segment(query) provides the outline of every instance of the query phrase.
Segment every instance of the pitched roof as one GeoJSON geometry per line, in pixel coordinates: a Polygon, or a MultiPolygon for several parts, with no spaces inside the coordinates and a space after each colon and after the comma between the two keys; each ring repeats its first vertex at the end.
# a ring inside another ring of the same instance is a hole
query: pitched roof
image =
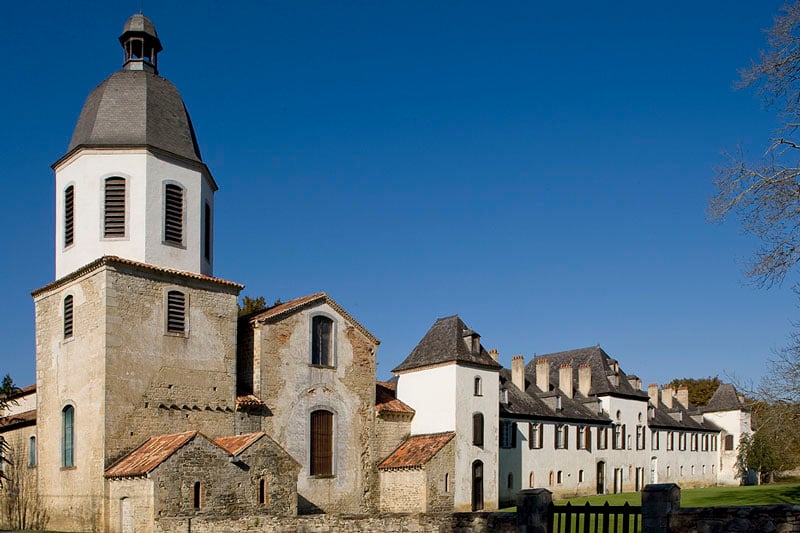
{"type": "Polygon", "coordinates": [[[726,383],[721,383],[706,406],[701,411],[708,412],[727,411],[742,410],[744,407],[740,401],[736,389],[732,384],[726,383]]]}
{"type": "Polygon", "coordinates": [[[237,396],[236,401],[237,408],[261,407],[265,406],[265,403],[253,394],[248,394],[244,395],[237,396]]]}
{"type": "Polygon", "coordinates": [[[401,413],[414,414],[415,410],[400,400],[396,398],[396,388],[388,383],[376,382],[376,392],[375,407],[377,413],[389,412],[394,413],[401,413]]]}
{"type": "Polygon", "coordinates": [[[326,303],[347,320],[353,324],[359,331],[375,344],[380,344],[380,340],[355,319],[334,300],[324,292],[318,292],[312,294],[296,298],[292,300],[278,304],[261,311],[241,317],[241,319],[251,323],[260,322],[262,323],[273,322],[303,309],[323,302],[326,303]]]}
{"type": "Polygon", "coordinates": [[[106,470],[105,478],[142,476],[152,471],[179,449],[199,434],[196,430],[181,433],[156,436],[152,437],[138,448],[125,456],[106,470]]]}
{"type": "Polygon", "coordinates": [[[447,432],[443,433],[429,434],[412,436],[407,439],[391,454],[378,465],[379,469],[405,468],[420,467],[429,461],[455,436],[455,432],[447,432]]]}
{"type": "Polygon", "coordinates": [[[112,267],[121,266],[129,266],[137,269],[179,276],[207,282],[220,286],[228,287],[238,291],[245,287],[238,283],[223,279],[196,273],[166,268],[109,255],[100,258],[42,287],[31,292],[31,296],[36,297],[41,294],[61,286],[88,273],[106,266],[112,267]]]}
{"type": "Polygon", "coordinates": [[[29,426],[35,424],[37,419],[37,409],[31,410],[0,418],[0,433],[19,427],[29,426]]]}
{"type": "Polygon", "coordinates": [[[609,419],[604,415],[584,404],[590,402],[593,408],[596,404],[596,400],[591,402],[576,391],[571,399],[558,389],[544,393],[534,384],[530,382],[525,391],[521,391],[512,381],[512,375],[510,370],[504,368],[500,372],[500,390],[506,389],[508,396],[508,403],[500,403],[500,416],[546,419],[553,419],[576,420],[591,423],[608,423],[609,419]],[[561,409],[555,409],[554,396],[560,396],[561,409]]]}
{"type": "Polygon", "coordinates": [[[231,455],[235,456],[240,454],[250,446],[261,438],[265,436],[265,432],[256,432],[252,433],[218,438],[213,442],[225,450],[231,455]]]}
{"type": "Polygon", "coordinates": [[[437,319],[417,345],[401,364],[394,368],[391,372],[397,372],[450,362],[465,363],[499,370],[502,366],[494,360],[481,345],[477,352],[473,352],[463,340],[464,336],[473,333],[458,316],[454,315],[449,317],[437,319]]]}
{"type": "Polygon", "coordinates": [[[559,370],[562,364],[571,364],[573,369],[573,388],[577,390],[577,374],[579,366],[583,364],[589,365],[591,372],[591,395],[614,394],[647,398],[647,392],[633,388],[628,381],[628,377],[619,367],[618,362],[612,358],[599,346],[594,346],[536,356],[526,365],[526,372],[535,376],[536,361],[546,359],[550,364],[550,382],[556,386],[559,386],[559,370]],[[611,382],[613,378],[617,383],[611,382]]]}

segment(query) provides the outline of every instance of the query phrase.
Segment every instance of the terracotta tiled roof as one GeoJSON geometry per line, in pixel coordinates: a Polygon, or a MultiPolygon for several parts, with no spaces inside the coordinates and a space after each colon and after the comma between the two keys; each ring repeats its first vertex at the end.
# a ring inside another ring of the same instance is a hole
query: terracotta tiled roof
{"type": "Polygon", "coordinates": [[[357,321],[334,300],[324,292],[319,292],[291,300],[274,306],[262,311],[257,312],[253,314],[244,316],[242,320],[246,320],[251,323],[260,322],[272,322],[289,315],[304,308],[320,302],[325,302],[351,323],[370,340],[376,344],[380,344],[380,340],[376,337],[357,321]]]}
{"type": "Polygon", "coordinates": [[[43,293],[56,288],[72,280],[105,266],[125,265],[153,272],[157,272],[176,275],[183,277],[209,282],[218,285],[241,290],[245,286],[238,283],[223,279],[205,275],[161,267],[114,256],[104,256],[84,266],[41,288],[32,291],[31,294],[34,298],[43,293]]]}
{"type": "Polygon", "coordinates": [[[237,407],[261,407],[265,405],[265,403],[254,395],[252,394],[243,395],[237,396],[236,401],[237,407]]]}
{"type": "Polygon", "coordinates": [[[420,467],[429,461],[449,442],[454,438],[455,432],[440,433],[412,436],[405,441],[389,456],[380,463],[378,467],[382,469],[403,468],[420,467]]]}
{"type": "Polygon", "coordinates": [[[156,436],[151,438],[138,448],[107,469],[104,476],[108,478],[121,477],[131,477],[142,476],[152,471],[179,449],[199,434],[196,430],[182,433],[156,436]]]}
{"type": "Polygon", "coordinates": [[[416,412],[409,406],[400,400],[396,398],[396,392],[394,388],[391,384],[380,382],[376,382],[376,398],[375,402],[376,412],[380,413],[382,412],[405,413],[412,414],[416,412]]]}
{"type": "Polygon", "coordinates": [[[231,455],[238,455],[266,434],[263,432],[256,432],[254,433],[217,438],[214,442],[216,444],[225,450],[231,455]]]}
{"type": "Polygon", "coordinates": [[[36,386],[37,385],[33,384],[19,389],[13,393],[9,395],[8,399],[11,400],[25,396],[29,395],[36,392],[36,386]]]}
{"type": "Polygon", "coordinates": [[[34,410],[27,411],[6,417],[0,418],[0,433],[10,430],[17,427],[31,425],[35,424],[37,419],[37,412],[34,408],[34,410]]]}

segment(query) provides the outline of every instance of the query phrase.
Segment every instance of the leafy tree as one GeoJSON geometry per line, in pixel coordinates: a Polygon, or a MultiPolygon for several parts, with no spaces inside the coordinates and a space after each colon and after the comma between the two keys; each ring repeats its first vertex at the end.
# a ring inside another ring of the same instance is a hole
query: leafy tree
{"type": "Polygon", "coordinates": [[[740,476],[744,476],[748,470],[752,470],[758,473],[761,483],[768,483],[773,481],[775,473],[785,468],[785,466],[769,437],[761,432],[757,432],[753,434],[743,434],[740,439],[737,457],[737,467],[740,476]]]}
{"type": "MultiPolygon", "coordinates": [[[[13,380],[7,373],[0,384],[0,413],[2,413],[7,407],[15,402],[11,397],[20,390],[15,386],[13,380]]],[[[4,464],[11,464],[9,459],[10,453],[10,449],[5,439],[0,434],[0,467],[3,467],[4,464]]],[[[0,488],[7,479],[6,468],[0,468],[0,488]]]]}
{"type": "Polygon", "coordinates": [[[705,406],[711,398],[721,383],[718,376],[703,378],[678,378],[674,379],[666,386],[675,389],[684,386],[688,387],[689,398],[689,402],[697,406],[705,406]]]}
{"type": "Polygon", "coordinates": [[[748,268],[747,275],[762,287],[780,283],[800,259],[800,143],[796,133],[800,122],[800,1],[783,8],[772,29],[768,30],[768,48],[747,68],[740,71],[739,87],[757,89],[766,105],[779,108],[784,124],[769,142],[764,157],[750,161],[741,150],[728,155],[728,163],[717,170],[715,179],[716,193],[709,206],[710,217],[714,220],[721,220],[731,215],[736,216],[745,230],[759,238],[762,244],[748,268]]]}
{"type": "Polygon", "coordinates": [[[238,316],[242,316],[265,310],[267,308],[265,298],[263,295],[255,298],[251,298],[247,296],[244,296],[239,306],[238,316]]]}

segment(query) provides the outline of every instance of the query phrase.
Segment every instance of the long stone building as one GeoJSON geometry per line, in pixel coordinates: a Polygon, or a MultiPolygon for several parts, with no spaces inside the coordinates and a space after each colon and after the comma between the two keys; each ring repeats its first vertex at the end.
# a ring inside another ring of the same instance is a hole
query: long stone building
{"type": "Polygon", "coordinates": [[[9,482],[0,497],[22,509],[28,523],[62,531],[160,531],[159,520],[177,517],[287,515],[310,513],[436,512],[494,509],[510,501],[521,488],[546,487],[560,495],[637,490],[650,481],[673,481],[686,484],[735,483],[733,464],[739,437],[750,430],[749,416],[731,386],[723,386],[703,411],[690,407],[685,390],[647,389],[598,346],[537,357],[526,365],[522,356],[513,357],[511,370],[501,367],[497,351],[484,349],[480,336],[458,317],[439,319],[399,367],[392,382],[376,383],[377,338],[326,293],[314,293],[238,318],[237,298],[244,285],[214,276],[214,199],[218,186],[201,156],[194,127],[178,90],[159,73],[160,40],[151,21],[138,13],[126,22],[119,40],[124,52],[124,65],[88,94],[65,155],[55,162],[55,280],[34,292],[36,331],[36,384],[21,390],[0,416],[0,435],[10,443],[9,482]],[[24,500],[11,487],[25,487],[24,500]]]}

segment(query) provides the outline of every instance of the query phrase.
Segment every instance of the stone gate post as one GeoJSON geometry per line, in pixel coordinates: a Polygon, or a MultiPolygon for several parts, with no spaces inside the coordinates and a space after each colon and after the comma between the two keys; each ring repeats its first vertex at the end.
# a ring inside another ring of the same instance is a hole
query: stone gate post
{"type": "Polygon", "coordinates": [[[642,501],[642,533],[669,533],[669,516],[671,512],[680,508],[680,488],[677,484],[671,483],[653,484],[647,485],[643,488],[641,497],[642,501]]]}
{"type": "Polygon", "coordinates": [[[549,507],[552,503],[552,494],[549,490],[541,488],[520,490],[517,494],[516,529],[517,533],[548,533],[548,511],[549,507]]]}

